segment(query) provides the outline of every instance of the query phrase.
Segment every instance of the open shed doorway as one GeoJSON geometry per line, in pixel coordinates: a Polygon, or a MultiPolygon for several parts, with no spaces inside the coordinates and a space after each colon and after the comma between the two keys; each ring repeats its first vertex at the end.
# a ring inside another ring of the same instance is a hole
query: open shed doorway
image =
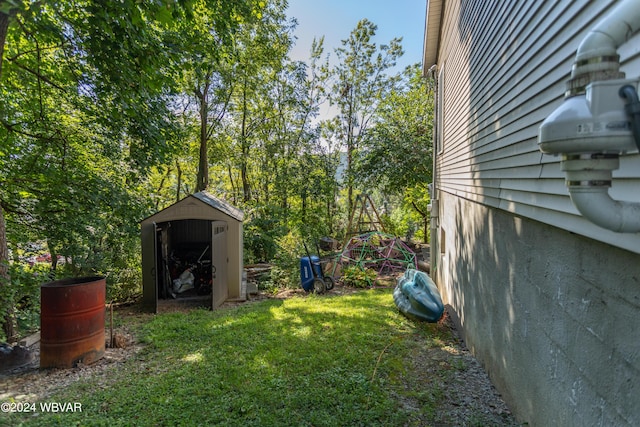
{"type": "Polygon", "coordinates": [[[214,308],[224,302],[228,296],[227,276],[226,233],[228,228],[225,221],[213,221],[197,219],[185,219],[164,222],[156,224],[156,251],[158,272],[156,285],[158,300],[185,300],[192,304],[206,306],[214,308]]]}

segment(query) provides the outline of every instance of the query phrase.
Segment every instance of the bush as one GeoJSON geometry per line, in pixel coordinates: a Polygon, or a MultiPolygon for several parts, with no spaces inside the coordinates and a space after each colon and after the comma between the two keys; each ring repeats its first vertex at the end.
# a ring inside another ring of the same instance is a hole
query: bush
{"type": "Polygon", "coordinates": [[[281,289],[285,287],[290,287],[291,283],[291,276],[289,271],[285,270],[275,264],[268,273],[258,278],[258,288],[262,290],[270,292],[275,294],[281,289]]]}
{"type": "Polygon", "coordinates": [[[300,235],[293,231],[290,232],[276,240],[277,250],[274,259],[274,267],[271,272],[272,285],[276,287],[295,288],[299,286],[299,261],[302,251],[302,239],[300,235]]]}
{"type": "MultiPolygon", "coordinates": [[[[44,264],[36,264],[32,266],[26,263],[14,262],[9,265],[10,282],[9,286],[4,286],[0,287],[0,301],[2,301],[0,309],[0,316],[4,317],[12,306],[14,308],[13,314],[16,322],[16,327],[15,331],[18,336],[24,336],[38,329],[40,318],[40,285],[53,280],[49,277],[50,271],[48,265],[44,264]]],[[[0,342],[7,339],[0,330],[0,342]]]]}
{"type": "Polygon", "coordinates": [[[107,302],[118,302],[130,300],[134,298],[142,292],[141,279],[142,274],[140,266],[128,268],[123,268],[119,270],[109,272],[107,276],[107,302]]]}
{"type": "Polygon", "coordinates": [[[370,268],[363,269],[362,267],[358,266],[349,266],[343,269],[341,279],[344,285],[360,288],[365,288],[373,286],[377,277],[376,271],[370,268]]]}
{"type": "Polygon", "coordinates": [[[278,238],[284,234],[285,230],[279,220],[280,213],[277,208],[268,206],[262,206],[254,211],[250,217],[246,219],[243,225],[244,235],[244,259],[245,263],[250,264],[261,262],[267,262],[275,257],[278,251],[278,238]]]}

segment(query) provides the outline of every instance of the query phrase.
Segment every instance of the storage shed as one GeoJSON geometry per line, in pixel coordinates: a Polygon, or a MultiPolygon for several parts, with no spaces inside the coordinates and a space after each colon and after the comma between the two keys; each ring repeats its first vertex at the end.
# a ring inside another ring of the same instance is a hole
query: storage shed
{"type": "Polygon", "coordinates": [[[143,307],[145,311],[157,312],[159,299],[210,298],[212,310],[228,299],[237,299],[245,297],[242,293],[243,247],[243,231],[242,222],[245,214],[239,209],[203,191],[188,196],[172,205],[141,221],[143,296],[143,307]]]}

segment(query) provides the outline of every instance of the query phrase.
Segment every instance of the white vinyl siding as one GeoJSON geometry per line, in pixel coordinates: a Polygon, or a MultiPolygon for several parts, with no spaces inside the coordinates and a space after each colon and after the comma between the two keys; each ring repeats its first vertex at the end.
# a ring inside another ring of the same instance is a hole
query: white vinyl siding
{"type": "MultiPolygon", "coordinates": [[[[612,1],[471,1],[445,2],[438,61],[440,71],[439,80],[443,82],[440,112],[444,111],[444,116],[438,118],[443,144],[437,158],[438,189],[460,197],[536,220],[635,252],[640,254],[640,233],[622,234],[599,228],[583,218],[571,204],[559,163],[560,158],[542,154],[537,147],[538,126],[562,101],[577,47],[587,32],[610,8],[612,1]]],[[[640,203],[640,155],[622,156],[620,169],[614,172],[614,182],[610,194],[617,199],[640,203]]],[[[638,78],[640,74],[640,37],[636,36],[619,50],[623,69],[628,78],[638,78]]]]}

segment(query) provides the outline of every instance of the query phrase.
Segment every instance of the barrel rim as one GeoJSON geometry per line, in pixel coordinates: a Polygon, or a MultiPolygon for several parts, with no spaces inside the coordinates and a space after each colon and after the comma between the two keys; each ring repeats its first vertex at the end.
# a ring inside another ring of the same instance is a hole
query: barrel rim
{"type": "Polygon", "coordinates": [[[45,283],[41,284],[41,288],[48,288],[63,287],[85,285],[105,280],[105,276],[86,276],[84,277],[67,278],[45,283]]]}

